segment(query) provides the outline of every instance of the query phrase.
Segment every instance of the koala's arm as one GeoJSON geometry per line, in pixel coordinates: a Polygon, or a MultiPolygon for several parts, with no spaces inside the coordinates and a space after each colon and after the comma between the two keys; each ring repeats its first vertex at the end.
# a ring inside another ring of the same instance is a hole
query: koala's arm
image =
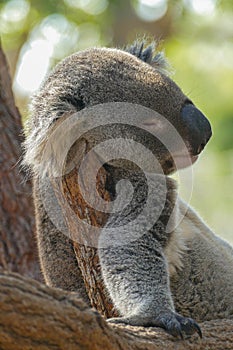
{"type": "MultiPolygon", "coordinates": [[[[175,336],[183,337],[183,334],[190,335],[196,332],[201,336],[201,330],[194,320],[182,316],[175,312],[174,306],[170,290],[168,268],[164,250],[169,241],[169,234],[166,233],[166,226],[167,220],[170,214],[169,203],[169,199],[167,199],[163,213],[151,230],[147,231],[137,239],[126,241],[130,237],[137,236],[136,227],[134,227],[134,232],[129,232],[130,225],[125,227],[124,219],[117,217],[109,220],[108,225],[109,230],[103,230],[100,236],[99,251],[103,277],[106,285],[114,304],[120,313],[121,317],[108,320],[111,322],[118,323],[124,323],[136,326],[156,326],[164,328],[167,332],[175,336]],[[121,225],[121,239],[116,235],[114,227],[121,225]]],[[[128,212],[126,222],[131,214],[128,212]]]]}
{"type": "MultiPolygon", "coordinates": [[[[36,225],[38,248],[41,267],[46,284],[52,287],[60,288],[69,291],[75,292],[85,301],[90,304],[86,291],[81,272],[78,265],[71,240],[54,225],[44,207],[44,205],[41,199],[41,195],[43,195],[40,191],[39,180],[34,178],[34,199],[36,219],[36,225]]],[[[55,198],[51,197],[51,205],[54,205],[55,198]]]]}
{"type": "Polygon", "coordinates": [[[104,248],[99,249],[102,271],[105,283],[112,299],[114,304],[121,313],[122,317],[110,319],[110,322],[119,323],[124,323],[136,326],[157,326],[163,328],[170,334],[183,338],[183,334],[190,335],[197,331],[201,337],[201,332],[199,327],[193,319],[183,317],[175,312],[169,285],[168,267],[163,252],[163,250],[158,241],[153,235],[148,233],[140,239],[128,245],[124,246],[104,248]]]}
{"type": "Polygon", "coordinates": [[[148,325],[151,323],[151,317],[166,312],[174,311],[173,304],[169,289],[169,281],[167,271],[166,261],[161,248],[157,240],[151,234],[147,234],[136,241],[126,245],[122,245],[99,249],[103,276],[108,289],[117,308],[124,317],[135,318],[135,323],[142,324],[140,321],[144,319],[143,324],[148,325]]]}

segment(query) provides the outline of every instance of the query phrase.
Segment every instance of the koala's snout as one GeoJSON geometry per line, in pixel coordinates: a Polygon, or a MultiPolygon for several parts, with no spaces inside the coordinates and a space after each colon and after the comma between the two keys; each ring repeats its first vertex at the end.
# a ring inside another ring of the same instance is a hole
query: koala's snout
{"type": "Polygon", "coordinates": [[[192,104],[187,104],[182,108],[181,117],[185,132],[185,137],[188,141],[190,146],[192,155],[196,155],[200,154],[209,140],[212,134],[211,126],[208,120],[199,109],[198,109],[192,104]]]}

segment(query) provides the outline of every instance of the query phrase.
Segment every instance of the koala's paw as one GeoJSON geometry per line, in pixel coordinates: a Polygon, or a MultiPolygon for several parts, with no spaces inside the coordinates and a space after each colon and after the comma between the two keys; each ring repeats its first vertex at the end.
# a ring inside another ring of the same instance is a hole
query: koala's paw
{"type": "Polygon", "coordinates": [[[170,313],[165,313],[155,318],[143,316],[136,315],[128,317],[123,317],[108,319],[107,321],[111,323],[123,323],[135,326],[153,327],[153,326],[162,328],[168,333],[176,337],[180,337],[182,340],[186,336],[190,336],[196,332],[202,339],[202,334],[201,330],[199,326],[193,319],[184,317],[178,314],[172,312],[170,313]]]}
{"type": "Polygon", "coordinates": [[[157,327],[158,326],[162,328],[168,333],[174,336],[179,337],[182,339],[186,336],[190,336],[195,333],[198,333],[199,337],[202,338],[202,334],[201,330],[199,326],[193,319],[184,317],[178,314],[174,313],[169,314],[165,314],[160,316],[156,318],[157,327]]]}

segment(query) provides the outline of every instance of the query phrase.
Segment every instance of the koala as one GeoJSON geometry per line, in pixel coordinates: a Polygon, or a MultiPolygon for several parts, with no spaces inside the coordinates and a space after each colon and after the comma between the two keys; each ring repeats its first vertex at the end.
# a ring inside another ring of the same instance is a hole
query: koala
{"type": "MultiPolygon", "coordinates": [[[[105,48],[94,48],[73,54],[59,63],[45,80],[32,102],[32,114],[28,124],[24,161],[32,170],[36,219],[38,249],[42,272],[46,283],[51,286],[75,292],[89,303],[82,276],[76,258],[71,239],[58,230],[53,223],[44,207],[40,191],[39,181],[47,176],[52,160],[42,161],[42,155],[46,142],[57,123],[70,114],[102,104],[103,113],[106,103],[128,103],[134,106],[142,106],[162,115],[178,132],[187,146],[190,163],[181,149],[170,151],[149,132],[157,125],[156,120],[149,120],[142,114],[141,125],[145,126],[144,130],[129,125],[112,125],[98,128],[86,135],[93,146],[102,140],[123,137],[142,143],[155,155],[162,171],[148,169],[147,178],[151,181],[148,189],[145,173],[131,161],[121,159],[108,161],[103,165],[109,172],[111,179],[108,189],[114,198],[118,192],[127,194],[122,179],[128,179],[133,187],[133,195],[129,204],[125,206],[119,199],[115,213],[109,215],[106,225],[102,228],[99,240],[99,255],[103,279],[112,301],[121,316],[108,320],[114,323],[123,323],[136,326],[152,326],[161,327],[170,334],[183,338],[197,332],[201,337],[201,330],[197,322],[220,318],[230,318],[233,314],[233,248],[213,233],[196,213],[178,196],[176,182],[168,176],[179,168],[185,167],[195,162],[210,138],[212,133],[210,124],[207,119],[169,76],[166,69],[167,63],[162,53],[156,51],[156,43],[147,44],[143,41],[135,43],[124,50],[105,48]],[[138,226],[133,225],[133,221],[142,211],[145,199],[149,192],[153,193],[153,210],[150,216],[157,215],[159,219],[148,229],[146,216],[138,226]],[[182,216],[182,221],[170,231],[166,229],[170,219],[174,223],[182,216]],[[121,244],[125,239],[129,240],[127,244],[121,244]],[[138,234],[139,226],[144,229],[138,234]]],[[[50,207],[56,202],[55,195],[51,194],[50,207]]],[[[162,131],[166,136],[166,128],[162,131]]]]}

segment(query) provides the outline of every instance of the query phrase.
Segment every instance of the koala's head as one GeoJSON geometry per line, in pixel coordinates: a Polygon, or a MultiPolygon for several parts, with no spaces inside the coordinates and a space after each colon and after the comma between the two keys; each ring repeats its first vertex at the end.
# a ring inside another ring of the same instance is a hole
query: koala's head
{"type": "MultiPolygon", "coordinates": [[[[124,125],[100,127],[93,132],[89,132],[85,137],[94,139],[93,146],[103,139],[118,137],[122,135],[141,143],[155,154],[165,174],[169,174],[177,168],[185,167],[196,160],[211,136],[211,127],[206,117],[202,114],[169,76],[166,71],[166,61],[161,53],[154,53],[153,44],[144,48],[144,43],[136,43],[125,50],[98,48],[86,50],[70,56],[57,65],[44,84],[34,100],[34,107],[33,126],[39,134],[43,127],[43,123],[47,127],[68,112],[73,112],[100,104],[112,102],[126,102],[143,106],[149,108],[163,116],[177,130],[187,147],[190,158],[187,162],[187,155],[182,147],[171,138],[168,150],[164,144],[150,133],[158,127],[158,121],[156,117],[148,119],[142,115],[141,124],[142,128],[128,125],[126,116],[124,125]],[[52,116],[48,123],[48,115],[52,116]]],[[[166,135],[166,124],[162,125],[162,133],[166,135]]],[[[127,166],[127,162],[119,162],[123,167],[127,166]]]]}

